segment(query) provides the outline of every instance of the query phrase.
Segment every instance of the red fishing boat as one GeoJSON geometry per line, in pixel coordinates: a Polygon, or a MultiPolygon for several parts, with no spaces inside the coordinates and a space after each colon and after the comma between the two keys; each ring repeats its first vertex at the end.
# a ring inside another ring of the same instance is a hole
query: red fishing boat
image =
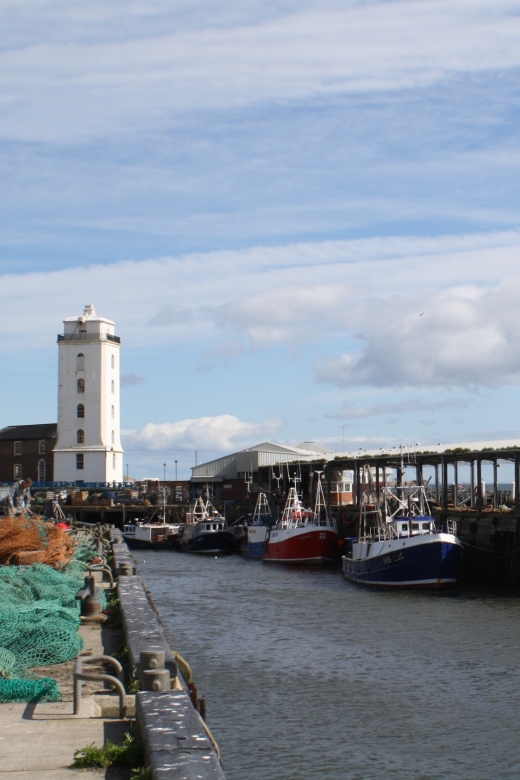
{"type": "Polygon", "coordinates": [[[304,508],[299,498],[296,484],[298,480],[294,477],[294,485],[290,488],[286,504],[281,519],[271,528],[263,557],[263,561],[272,562],[320,565],[334,563],[339,560],[338,534],[335,521],[328,517],[321,481],[321,472],[316,472],[317,476],[316,504],[314,510],[304,508]]]}

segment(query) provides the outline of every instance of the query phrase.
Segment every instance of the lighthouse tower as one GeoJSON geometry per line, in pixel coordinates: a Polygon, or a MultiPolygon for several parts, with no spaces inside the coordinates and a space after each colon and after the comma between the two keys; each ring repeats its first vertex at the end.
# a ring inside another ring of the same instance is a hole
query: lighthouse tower
{"type": "Polygon", "coordinates": [[[121,482],[123,478],[123,452],[120,441],[120,338],[114,334],[115,322],[96,315],[93,305],[87,304],[82,315],[64,319],[64,335],[58,335],[59,359],[58,428],[57,444],[54,449],[54,481],[81,482],[121,482]]]}

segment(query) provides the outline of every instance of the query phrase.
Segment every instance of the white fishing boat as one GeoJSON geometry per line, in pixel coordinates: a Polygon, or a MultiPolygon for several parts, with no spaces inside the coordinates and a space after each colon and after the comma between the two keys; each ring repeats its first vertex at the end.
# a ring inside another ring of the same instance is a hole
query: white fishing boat
{"type": "Polygon", "coordinates": [[[166,522],[166,491],[163,487],[162,492],[162,516],[158,517],[153,516],[148,522],[140,519],[136,519],[124,525],[123,536],[128,546],[132,548],[167,549],[171,547],[171,538],[179,535],[180,527],[179,523],[170,523],[166,522]]]}

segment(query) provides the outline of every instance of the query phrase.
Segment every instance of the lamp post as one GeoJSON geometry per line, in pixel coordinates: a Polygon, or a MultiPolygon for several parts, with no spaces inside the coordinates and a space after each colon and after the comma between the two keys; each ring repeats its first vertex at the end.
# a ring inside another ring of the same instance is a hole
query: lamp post
{"type": "Polygon", "coordinates": [[[129,465],[128,463],[126,467],[127,469],[127,480],[125,481],[129,482],[129,465]]]}
{"type": "Polygon", "coordinates": [[[178,462],[176,458],[175,463],[175,479],[177,482],[177,466],[178,462]]]}
{"type": "Polygon", "coordinates": [[[163,481],[165,484],[166,480],[166,463],[164,463],[163,466],[164,472],[164,476],[163,481]]]}

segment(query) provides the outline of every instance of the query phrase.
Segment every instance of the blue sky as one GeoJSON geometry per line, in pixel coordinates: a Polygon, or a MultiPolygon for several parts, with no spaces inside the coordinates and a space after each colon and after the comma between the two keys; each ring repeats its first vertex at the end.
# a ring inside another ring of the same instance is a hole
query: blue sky
{"type": "Polygon", "coordinates": [[[6,0],[0,10],[3,33],[0,51],[0,312],[0,349],[4,368],[0,392],[0,426],[56,420],[56,337],[64,317],[79,314],[86,302],[116,322],[123,341],[122,439],[131,473],[137,477],[179,467],[179,476],[188,476],[197,449],[200,461],[268,438],[285,444],[311,439],[337,451],[345,448],[516,437],[518,429],[520,250],[519,185],[520,0],[390,0],[386,2],[161,1],[121,4],[6,0]]]}

